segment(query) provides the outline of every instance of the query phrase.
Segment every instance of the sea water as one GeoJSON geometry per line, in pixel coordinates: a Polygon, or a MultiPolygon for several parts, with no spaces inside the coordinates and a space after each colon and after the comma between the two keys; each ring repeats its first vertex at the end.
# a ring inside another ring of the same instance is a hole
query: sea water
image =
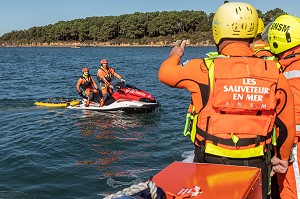
{"type": "MultiPolygon", "coordinates": [[[[0,52],[0,154],[0,198],[102,198],[106,195],[114,193],[139,182],[144,182],[174,161],[192,161],[193,146],[188,137],[183,136],[186,112],[190,101],[190,93],[185,90],[171,88],[158,81],[157,73],[162,62],[167,58],[171,47],[117,47],[63,48],[35,47],[23,48],[19,47],[9,48],[1,47],[0,52]],[[76,88],[76,83],[81,74],[81,67],[89,67],[91,72],[95,79],[100,60],[106,58],[110,64],[128,83],[146,91],[153,95],[161,104],[161,108],[153,113],[147,114],[101,113],[97,112],[72,110],[61,108],[48,108],[35,106],[34,102],[40,99],[55,98],[79,98],[76,88]]],[[[205,57],[206,52],[215,51],[215,47],[187,47],[181,62],[198,57],[205,57]]]]}

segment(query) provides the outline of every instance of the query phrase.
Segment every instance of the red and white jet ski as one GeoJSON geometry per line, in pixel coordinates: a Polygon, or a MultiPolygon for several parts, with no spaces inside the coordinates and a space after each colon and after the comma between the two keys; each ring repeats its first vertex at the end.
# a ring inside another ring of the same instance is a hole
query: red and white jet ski
{"type": "Polygon", "coordinates": [[[96,111],[122,111],[128,113],[149,113],[153,111],[157,108],[160,107],[160,103],[150,94],[131,85],[126,84],[126,86],[124,82],[120,82],[113,85],[113,88],[116,89],[112,94],[108,96],[103,107],[99,107],[99,102],[92,101],[88,107],[85,106],[86,102],[86,99],[83,99],[81,104],[67,107],[69,109],[89,110],[96,111]]]}

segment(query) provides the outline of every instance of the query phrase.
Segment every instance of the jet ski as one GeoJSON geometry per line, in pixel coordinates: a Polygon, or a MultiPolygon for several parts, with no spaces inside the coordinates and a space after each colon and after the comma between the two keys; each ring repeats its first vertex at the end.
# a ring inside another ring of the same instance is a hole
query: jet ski
{"type": "Polygon", "coordinates": [[[86,110],[107,112],[108,111],[121,111],[127,113],[149,113],[160,107],[160,103],[150,94],[134,86],[127,84],[123,82],[118,82],[112,85],[112,87],[114,90],[111,95],[108,96],[105,102],[103,107],[99,107],[99,100],[92,100],[89,106],[86,106],[86,99],[83,99],[81,103],[77,105],[72,105],[66,107],[70,109],[86,110]]]}

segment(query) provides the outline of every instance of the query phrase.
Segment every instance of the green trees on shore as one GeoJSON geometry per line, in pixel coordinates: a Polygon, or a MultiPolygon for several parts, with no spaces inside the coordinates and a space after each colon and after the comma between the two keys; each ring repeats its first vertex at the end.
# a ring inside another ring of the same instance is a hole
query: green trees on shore
{"type": "MultiPolygon", "coordinates": [[[[0,38],[0,44],[5,45],[23,45],[35,43],[41,43],[70,42],[91,43],[108,42],[112,44],[130,43],[145,44],[155,43],[160,41],[169,42],[173,42],[179,39],[186,38],[191,39],[191,44],[198,44],[205,41],[212,42],[211,28],[211,24],[214,13],[207,14],[203,11],[173,11],[151,12],[143,13],[137,12],[133,14],[127,14],[116,16],[88,17],[84,19],[76,19],[69,21],[60,21],[56,23],[40,27],[33,27],[26,30],[13,31],[5,34],[0,38]]],[[[277,8],[264,14],[259,10],[259,14],[266,24],[273,20],[278,16],[285,13],[282,9],[277,8]]]]}

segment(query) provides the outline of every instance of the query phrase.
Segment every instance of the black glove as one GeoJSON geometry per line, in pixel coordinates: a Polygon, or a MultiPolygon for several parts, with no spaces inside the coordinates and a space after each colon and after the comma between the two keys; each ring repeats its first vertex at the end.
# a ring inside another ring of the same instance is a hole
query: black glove
{"type": "Polygon", "coordinates": [[[87,99],[87,97],[83,95],[83,93],[81,91],[77,93],[82,97],[82,98],[87,99]]]}

